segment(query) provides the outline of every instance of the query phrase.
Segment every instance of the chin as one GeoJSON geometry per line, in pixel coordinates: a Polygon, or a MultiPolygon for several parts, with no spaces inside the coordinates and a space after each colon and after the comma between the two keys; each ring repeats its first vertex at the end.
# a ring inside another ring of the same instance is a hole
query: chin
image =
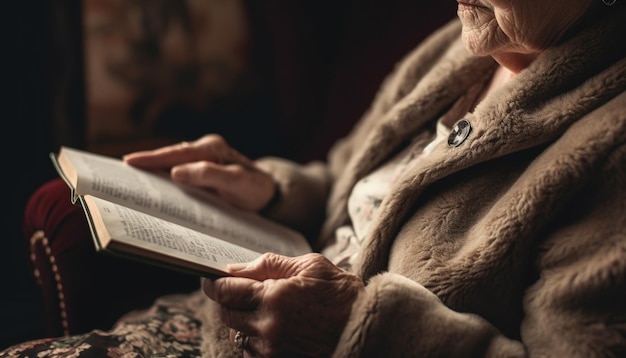
{"type": "Polygon", "coordinates": [[[484,46],[482,46],[483,42],[471,36],[466,36],[464,32],[462,37],[464,45],[467,51],[473,55],[478,56],[486,56],[490,54],[490,52],[486,50],[484,46]]]}

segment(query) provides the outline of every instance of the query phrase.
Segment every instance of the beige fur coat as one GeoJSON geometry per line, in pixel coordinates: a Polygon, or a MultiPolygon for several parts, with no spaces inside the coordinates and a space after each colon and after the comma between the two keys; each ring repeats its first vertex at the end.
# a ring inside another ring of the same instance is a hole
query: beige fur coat
{"type": "MultiPolygon", "coordinates": [[[[358,298],[336,350],[335,357],[438,357],[501,356],[597,357],[626,356],[626,53],[624,7],[556,49],[550,49],[528,68],[487,97],[465,118],[473,126],[468,138],[456,148],[441,142],[425,160],[408,171],[382,204],[380,215],[363,247],[356,271],[367,284],[365,292],[358,298]]],[[[327,163],[296,164],[274,158],[259,159],[259,165],[272,172],[282,189],[282,199],[273,209],[270,216],[309,233],[322,228],[315,243],[319,249],[333,234],[334,229],[348,221],[346,201],[355,182],[381,164],[416,131],[435,119],[474,83],[488,80],[496,66],[490,58],[471,57],[460,42],[460,24],[454,20],[406,57],[383,84],[374,103],[351,134],[334,146],[327,163]]],[[[226,329],[217,323],[213,305],[207,300],[203,309],[206,356],[229,356],[235,354],[226,329]]]]}

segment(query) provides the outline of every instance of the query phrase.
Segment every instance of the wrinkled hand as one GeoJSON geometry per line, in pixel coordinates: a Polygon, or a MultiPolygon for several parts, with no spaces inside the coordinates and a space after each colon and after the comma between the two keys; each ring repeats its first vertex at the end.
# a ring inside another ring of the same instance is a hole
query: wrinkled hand
{"type": "Polygon", "coordinates": [[[123,160],[130,165],[153,171],[169,171],[171,178],[175,181],[211,190],[224,199],[234,205],[247,210],[258,211],[265,207],[274,195],[277,188],[272,177],[255,166],[251,160],[230,146],[220,135],[208,134],[195,141],[166,146],[158,149],[131,153],[124,156],[123,160]]]}
{"type": "Polygon", "coordinates": [[[206,278],[203,282],[203,288],[206,295],[221,305],[220,317],[224,324],[232,328],[230,338],[233,339],[235,330],[239,330],[250,337],[248,343],[251,352],[245,351],[248,356],[274,357],[327,356],[331,355],[347,322],[353,303],[365,286],[358,277],[340,269],[320,254],[309,254],[297,257],[288,257],[275,254],[265,254],[256,260],[247,264],[229,265],[229,273],[234,277],[225,277],[213,281],[206,278]]]}

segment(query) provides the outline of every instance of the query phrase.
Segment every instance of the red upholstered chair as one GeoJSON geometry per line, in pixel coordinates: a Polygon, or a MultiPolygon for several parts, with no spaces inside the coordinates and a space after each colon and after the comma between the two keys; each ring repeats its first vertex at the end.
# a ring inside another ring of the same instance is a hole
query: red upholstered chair
{"type": "Polygon", "coordinates": [[[47,334],[51,337],[85,332],[95,328],[106,329],[123,314],[131,310],[149,306],[155,298],[164,294],[190,291],[199,287],[199,278],[192,276],[122,259],[95,251],[82,208],[71,204],[69,188],[60,178],[42,185],[31,197],[27,204],[23,226],[24,236],[28,241],[30,256],[30,263],[35,277],[42,290],[46,312],[47,334]]]}

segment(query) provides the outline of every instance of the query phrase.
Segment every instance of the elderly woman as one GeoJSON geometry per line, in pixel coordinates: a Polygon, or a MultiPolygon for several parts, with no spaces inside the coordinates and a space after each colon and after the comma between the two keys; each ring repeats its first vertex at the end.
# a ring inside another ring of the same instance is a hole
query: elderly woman
{"type": "Polygon", "coordinates": [[[614,0],[459,0],[458,17],[409,54],[385,81],[371,107],[352,132],[332,148],[327,163],[300,165],[275,158],[262,158],[252,164],[217,135],[207,135],[191,143],[126,155],[128,164],[150,169],[170,169],[172,179],[211,189],[234,204],[263,214],[303,231],[320,230],[314,243],[318,253],[293,258],[268,253],[251,263],[230,266],[230,277],[203,281],[201,292],[178,298],[180,306],[191,307],[202,324],[200,350],[204,356],[429,356],[446,357],[489,356],[614,357],[626,355],[626,64],[624,41],[626,10],[614,0]]]}

